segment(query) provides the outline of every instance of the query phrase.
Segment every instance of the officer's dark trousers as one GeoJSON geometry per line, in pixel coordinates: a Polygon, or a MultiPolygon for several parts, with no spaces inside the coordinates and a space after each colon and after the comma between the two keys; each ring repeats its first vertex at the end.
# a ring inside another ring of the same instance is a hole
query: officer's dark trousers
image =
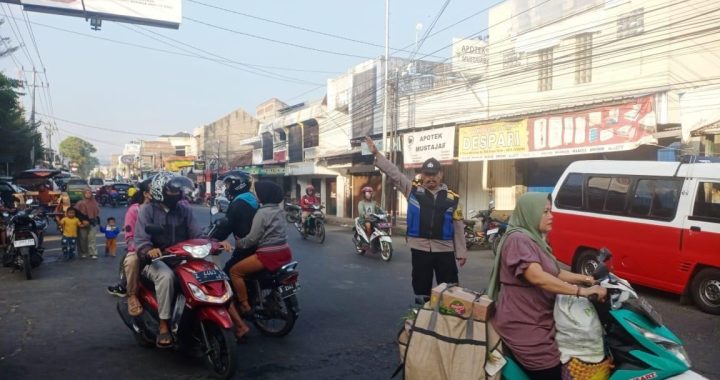
{"type": "Polygon", "coordinates": [[[413,249],[411,249],[412,261],[412,284],[414,292],[416,296],[430,296],[434,274],[437,284],[444,283],[458,283],[458,269],[454,252],[429,252],[413,249]]]}

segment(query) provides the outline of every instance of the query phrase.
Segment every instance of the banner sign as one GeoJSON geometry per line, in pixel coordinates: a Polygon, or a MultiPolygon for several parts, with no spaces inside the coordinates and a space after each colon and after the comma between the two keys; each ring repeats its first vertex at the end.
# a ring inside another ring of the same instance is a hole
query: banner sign
{"type": "Polygon", "coordinates": [[[641,145],[655,142],[653,135],[657,130],[652,96],[647,96],[627,103],[604,106],[586,110],[552,114],[515,122],[496,123],[459,128],[459,161],[495,160],[599,153],[634,149],[641,145]]]}
{"type": "Polygon", "coordinates": [[[172,28],[178,28],[182,18],[181,8],[183,3],[179,0],[59,0],[21,0],[24,10],[63,15],[75,16],[87,18],[99,17],[104,20],[126,22],[172,28]]]}
{"type": "Polygon", "coordinates": [[[459,128],[459,161],[493,160],[515,158],[528,153],[528,140],[527,119],[518,121],[500,122],[485,125],[481,125],[459,128]]]}
{"type": "Polygon", "coordinates": [[[197,160],[193,162],[193,170],[196,171],[204,171],[206,167],[206,163],[205,161],[201,161],[197,160]]]}
{"type": "Polygon", "coordinates": [[[407,133],[403,135],[403,144],[404,162],[405,168],[419,168],[428,158],[435,158],[443,164],[452,164],[454,158],[455,138],[455,127],[446,127],[419,132],[407,133]]]}

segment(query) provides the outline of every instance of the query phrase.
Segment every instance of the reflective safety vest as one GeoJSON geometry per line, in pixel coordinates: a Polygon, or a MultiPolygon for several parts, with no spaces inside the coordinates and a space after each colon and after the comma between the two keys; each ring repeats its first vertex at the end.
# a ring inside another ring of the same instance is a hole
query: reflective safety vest
{"type": "Polygon", "coordinates": [[[411,237],[415,237],[439,240],[452,240],[454,235],[453,216],[458,208],[459,196],[454,192],[444,189],[437,192],[435,196],[428,190],[420,186],[413,186],[408,198],[407,221],[407,235],[411,237]]]}

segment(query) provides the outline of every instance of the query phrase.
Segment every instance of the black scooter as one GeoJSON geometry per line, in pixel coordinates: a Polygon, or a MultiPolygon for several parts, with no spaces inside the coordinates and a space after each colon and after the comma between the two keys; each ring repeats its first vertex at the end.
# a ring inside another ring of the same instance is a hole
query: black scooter
{"type": "Polygon", "coordinates": [[[24,273],[27,280],[32,279],[32,269],[37,267],[43,262],[43,246],[44,232],[47,227],[47,218],[42,209],[38,207],[30,208],[34,201],[30,198],[26,203],[26,208],[12,213],[4,212],[3,217],[8,220],[7,227],[5,232],[7,237],[8,245],[5,251],[2,255],[2,264],[6,267],[13,267],[13,271],[19,271],[24,273]]]}

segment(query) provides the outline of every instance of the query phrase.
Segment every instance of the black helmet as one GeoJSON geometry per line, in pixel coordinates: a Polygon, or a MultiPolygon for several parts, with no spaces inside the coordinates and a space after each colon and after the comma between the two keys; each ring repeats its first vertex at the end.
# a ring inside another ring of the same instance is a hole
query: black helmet
{"type": "Polygon", "coordinates": [[[224,174],[221,178],[225,186],[225,195],[230,201],[238,195],[249,191],[252,184],[252,180],[250,175],[246,172],[239,170],[233,170],[224,174]]]}
{"type": "Polygon", "coordinates": [[[174,208],[178,201],[182,199],[187,193],[191,192],[194,187],[193,183],[189,178],[182,176],[177,176],[168,172],[162,172],[155,175],[151,182],[150,189],[152,200],[160,202],[171,208],[174,208]],[[168,196],[168,191],[179,192],[179,195],[168,196]]]}

